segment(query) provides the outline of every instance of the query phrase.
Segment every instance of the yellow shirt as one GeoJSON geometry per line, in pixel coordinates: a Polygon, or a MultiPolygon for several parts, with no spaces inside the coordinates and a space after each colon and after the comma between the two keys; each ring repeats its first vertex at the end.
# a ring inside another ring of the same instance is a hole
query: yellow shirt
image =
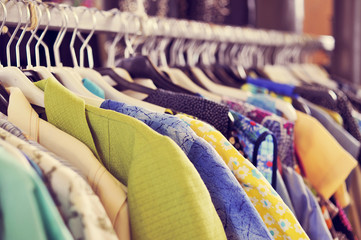
{"type": "Polygon", "coordinates": [[[242,186],[263,220],[269,231],[275,239],[295,239],[293,240],[309,239],[307,235],[302,228],[296,218],[291,211],[260,172],[233,147],[222,134],[209,125],[201,121],[189,118],[185,115],[179,114],[177,116],[190,125],[190,126],[196,134],[204,139],[213,146],[218,153],[223,159],[232,171],[242,186]]]}

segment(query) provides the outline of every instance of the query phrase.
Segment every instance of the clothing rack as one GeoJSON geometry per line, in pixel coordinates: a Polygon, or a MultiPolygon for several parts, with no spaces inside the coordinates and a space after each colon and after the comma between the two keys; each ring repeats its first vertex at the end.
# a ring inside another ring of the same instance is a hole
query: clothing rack
{"type": "MultiPolygon", "coordinates": [[[[68,31],[78,27],[78,31],[89,32],[93,30],[98,33],[124,33],[141,35],[146,36],[159,36],[173,38],[181,38],[210,41],[219,41],[232,43],[245,44],[249,43],[266,46],[294,46],[309,47],[313,49],[319,49],[331,52],[334,48],[334,40],[332,36],[317,36],[294,34],[279,31],[255,29],[240,27],[216,25],[194,21],[172,19],[152,17],[124,12],[119,12],[118,10],[102,11],[95,9],[88,9],[84,7],[71,7],[64,5],[44,4],[40,2],[39,7],[43,14],[40,23],[39,29],[43,29],[48,25],[50,29],[56,30],[61,28],[64,24],[65,19],[61,11],[66,14],[68,31]],[[45,13],[46,7],[49,9],[51,17],[49,23],[45,13]],[[78,26],[76,26],[76,15],[79,19],[78,26]]],[[[27,22],[26,5],[28,3],[13,1],[7,1],[5,4],[7,12],[6,22],[6,26],[16,26],[19,21],[19,14],[16,3],[18,4],[22,12],[21,22],[23,26],[27,22]]],[[[0,18],[2,22],[4,18],[4,11],[0,7],[0,18]]]]}

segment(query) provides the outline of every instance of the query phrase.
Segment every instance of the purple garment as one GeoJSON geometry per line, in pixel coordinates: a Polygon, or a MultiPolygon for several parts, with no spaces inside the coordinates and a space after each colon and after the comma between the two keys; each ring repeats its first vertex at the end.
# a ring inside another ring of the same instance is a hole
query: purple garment
{"type": "Polygon", "coordinates": [[[291,167],[283,166],[283,175],[284,181],[294,207],[296,217],[302,227],[310,238],[310,239],[325,240],[332,240],[331,232],[329,231],[323,216],[319,205],[316,199],[313,195],[311,191],[305,184],[301,176],[292,169],[291,167]]]}

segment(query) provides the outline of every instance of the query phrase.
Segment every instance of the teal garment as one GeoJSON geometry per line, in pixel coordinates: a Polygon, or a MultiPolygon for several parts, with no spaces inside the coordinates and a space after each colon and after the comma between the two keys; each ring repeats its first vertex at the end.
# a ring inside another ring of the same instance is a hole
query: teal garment
{"type": "Polygon", "coordinates": [[[82,81],[85,88],[92,93],[97,96],[103,99],[105,99],[105,94],[104,90],[97,85],[97,84],[90,80],[86,78],[82,79],[82,81]]]}
{"type": "Polygon", "coordinates": [[[57,239],[61,240],[65,239],[73,239],[61,218],[44,184],[32,169],[27,170],[0,145],[0,207],[2,215],[3,229],[0,233],[0,239],[9,240],[36,239],[36,240],[57,239]]]}

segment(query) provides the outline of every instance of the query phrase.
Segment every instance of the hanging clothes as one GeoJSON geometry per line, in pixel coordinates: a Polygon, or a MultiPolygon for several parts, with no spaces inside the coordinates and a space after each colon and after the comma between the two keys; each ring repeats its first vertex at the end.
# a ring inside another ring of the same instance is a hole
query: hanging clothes
{"type": "Polygon", "coordinates": [[[196,133],[210,143],[222,157],[223,159],[230,168],[244,189],[262,218],[271,234],[276,239],[281,239],[288,236],[295,239],[307,236],[292,213],[261,173],[228,142],[222,134],[209,125],[197,120],[188,118],[187,116],[179,114],[177,116],[187,122],[196,133]]]}
{"type": "Polygon", "coordinates": [[[117,112],[131,116],[144,122],[154,130],[163,135],[168,136],[173,139],[186,154],[197,170],[211,195],[212,201],[223,224],[228,239],[248,238],[257,239],[272,239],[260,217],[247,197],[244,191],[239,185],[237,181],[223,161],[211,146],[192,131],[188,125],[176,117],[167,114],[153,113],[144,109],[109,100],[102,102],[101,108],[113,110],[117,112]]]}
{"type": "Polygon", "coordinates": [[[93,239],[97,239],[100,237],[105,237],[108,239],[117,239],[109,219],[105,212],[105,211],[98,198],[83,179],[71,170],[63,165],[46,153],[29,144],[0,128],[0,132],[1,138],[15,146],[22,151],[40,167],[45,177],[49,183],[49,186],[55,197],[54,201],[57,205],[68,228],[75,239],[82,238],[93,239]]]}
{"type": "Polygon", "coordinates": [[[187,236],[221,239],[226,239],[221,222],[211,201],[208,191],[198,174],[185,155],[170,139],[157,134],[140,122],[130,117],[111,111],[97,108],[89,105],[85,105],[83,101],[70,92],[53,79],[46,79],[35,84],[44,90],[47,117],[49,121],[61,129],[75,136],[87,145],[100,158],[107,169],[118,179],[128,187],[128,199],[132,233],[132,237],[136,239],[146,236],[153,238],[159,236],[170,236],[181,239],[187,236]],[[64,104],[56,104],[60,99],[64,104]]]}
{"type": "Polygon", "coordinates": [[[2,146],[0,140],[0,152],[1,190],[2,194],[0,194],[3,219],[7,219],[4,222],[4,231],[1,232],[2,239],[24,239],[28,238],[37,239],[74,239],[66,227],[51,198],[45,186],[38,176],[32,171],[24,169],[2,146]]]}
{"type": "Polygon", "coordinates": [[[74,138],[68,135],[41,119],[39,117],[20,90],[16,88],[10,88],[10,98],[8,110],[8,120],[19,127],[32,139],[39,142],[50,150],[62,157],[68,162],[75,166],[86,178],[94,191],[100,199],[112,223],[117,235],[121,239],[130,239],[130,230],[126,187],[118,181],[103,167],[86,146],[74,138]],[[116,201],[111,200],[116,198],[116,201]]]}

